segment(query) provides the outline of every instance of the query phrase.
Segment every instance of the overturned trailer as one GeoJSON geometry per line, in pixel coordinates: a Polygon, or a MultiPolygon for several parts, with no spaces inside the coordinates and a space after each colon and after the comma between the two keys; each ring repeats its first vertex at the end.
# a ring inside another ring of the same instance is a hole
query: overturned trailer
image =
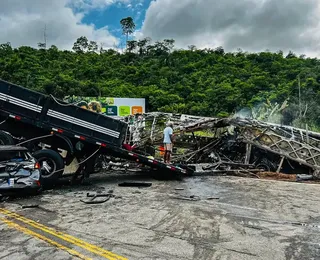
{"type": "Polygon", "coordinates": [[[176,163],[189,164],[195,164],[204,163],[209,164],[205,169],[221,169],[221,166],[226,167],[230,170],[233,166],[237,168],[258,169],[265,171],[279,172],[301,174],[311,174],[315,178],[320,178],[320,134],[318,133],[283,125],[273,124],[251,119],[241,118],[217,118],[199,117],[187,115],[164,113],[149,113],[135,117],[135,121],[127,117],[127,121],[132,121],[131,128],[131,141],[140,149],[150,153],[152,147],[156,150],[161,145],[163,128],[166,121],[172,121],[174,124],[174,131],[176,136],[175,149],[173,159],[176,163]]]}

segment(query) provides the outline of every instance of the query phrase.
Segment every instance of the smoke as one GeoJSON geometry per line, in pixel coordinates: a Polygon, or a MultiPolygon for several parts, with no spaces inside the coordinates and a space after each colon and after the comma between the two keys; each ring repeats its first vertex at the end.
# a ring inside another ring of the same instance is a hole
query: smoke
{"type": "Polygon", "coordinates": [[[291,114],[292,113],[288,113],[288,104],[287,100],[281,104],[276,103],[272,103],[267,100],[266,102],[262,102],[258,103],[254,106],[251,108],[247,107],[243,108],[236,112],[233,116],[234,118],[253,119],[266,122],[268,123],[281,124],[291,124],[289,123],[293,121],[293,118],[289,118],[291,114]]]}
{"type": "Polygon", "coordinates": [[[233,117],[253,119],[270,123],[290,126],[305,129],[307,128],[312,131],[320,131],[320,92],[316,89],[314,85],[318,86],[311,78],[307,80],[308,85],[303,83],[301,90],[301,96],[298,96],[297,91],[292,93],[291,97],[285,100],[283,103],[271,102],[268,99],[264,102],[257,103],[252,108],[246,107],[241,109],[234,114],[233,117]]]}
{"type": "Polygon", "coordinates": [[[248,118],[249,119],[253,119],[252,110],[250,108],[246,107],[244,108],[243,108],[235,113],[233,116],[233,118],[239,118],[244,119],[248,118]]]}
{"type": "Polygon", "coordinates": [[[257,104],[251,108],[247,107],[241,109],[235,113],[232,117],[235,118],[249,119],[253,119],[269,123],[289,126],[297,128],[306,129],[317,132],[320,130],[319,123],[316,119],[320,117],[320,109],[315,100],[314,101],[311,97],[308,101],[302,102],[300,109],[298,102],[291,101],[289,105],[288,99],[281,104],[276,103],[272,103],[268,101],[264,103],[262,102],[257,104]]]}

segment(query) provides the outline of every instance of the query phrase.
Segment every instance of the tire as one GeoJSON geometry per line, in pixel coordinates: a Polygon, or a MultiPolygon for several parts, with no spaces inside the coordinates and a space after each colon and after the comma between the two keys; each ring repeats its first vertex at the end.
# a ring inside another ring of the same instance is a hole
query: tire
{"type": "Polygon", "coordinates": [[[265,158],[262,159],[258,162],[256,164],[256,168],[261,169],[267,172],[275,172],[277,169],[276,165],[272,163],[272,162],[265,158]]]}
{"type": "Polygon", "coordinates": [[[51,185],[54,185],[61,176],[62,176],[65,165],[64,166],[64,161],[60,154],[57,152],[53,150],[47,149],[42,149],[44,150],[39,150],[33,153],[34,158],[37,159],[41,166],[41,182],[44,187],[51,185]]]}
{"type": "Polygon", "coordinates": [[[15,145],[15,142],[12,136],[7,133],[3,131],[0,131],[0,145],[15,145]]]}

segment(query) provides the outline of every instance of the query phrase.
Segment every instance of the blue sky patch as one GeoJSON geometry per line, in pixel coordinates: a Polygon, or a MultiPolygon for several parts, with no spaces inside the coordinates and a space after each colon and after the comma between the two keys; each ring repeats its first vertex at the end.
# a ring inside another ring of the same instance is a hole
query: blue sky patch
{"type": "MultiPolygon", "coordinates": [[[[113,4],[103,9],[94,9],[88,10],[85,14],[83,20],[82,18],[82,23],[89,24],[94,24],[97,29],[107,26],[110,33],[114,35],[115,37],[123,39],[120,21],[123,18],[130,16],[133,18],[136,25],[136,30],[140,29],[143,23],[145,17],[146,11],[150,4],[151,0],[133,0],[131,4],[119,3],[113,4]]],[[[80,11],[75,9],[74,9],[75,12],[80,11]]]]}

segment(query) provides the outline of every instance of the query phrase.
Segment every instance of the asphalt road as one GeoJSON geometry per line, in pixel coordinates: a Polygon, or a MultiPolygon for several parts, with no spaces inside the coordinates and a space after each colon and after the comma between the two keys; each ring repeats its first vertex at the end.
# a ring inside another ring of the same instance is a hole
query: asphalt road
{"type": "Polygon", "coordinates": [[[183,181],[156,181],[137,176],[102,176],[94,177],[92,186],[78,187],[60,187],[54,190],[48,191],[37,197],[16,200],[0,204],[0,234],[2,243],[0,245],[0,259],[20,260],[55,259],[144,259],[153,260],[194,259],[199,260],[206,259],[267,259],[320,259],[320,186],[316,184],[306,184],[228,177],[204,177],[190,178],[183,181]],[[102,204],[92,205],[84,204],[80,199],[87,200],[86,193],[105,192],[112,189],[116,197],[102,204]],[[129,180],[152,181],[153,185],[147,188],[118,187],[118,183],[129,180]],[[38,208],[22,209],[21,205],[30,205],[39,204],[38,208]],[[180,199],[191,195],[195,195],[194,200],[180,199]]]}

